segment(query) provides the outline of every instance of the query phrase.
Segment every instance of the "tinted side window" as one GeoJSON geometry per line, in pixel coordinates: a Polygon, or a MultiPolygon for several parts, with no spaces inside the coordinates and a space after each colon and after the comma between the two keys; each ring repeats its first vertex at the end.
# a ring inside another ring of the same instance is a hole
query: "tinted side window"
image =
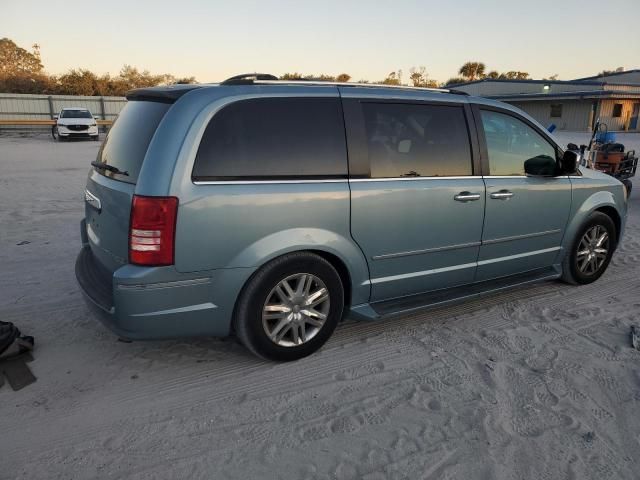
{"type": "Polygon", "coordinates": [[[515,175],[524,175],[524,161],[537,157],[546,157],[555,160],[556,156],[555,147],[532,128],[523,122],[512,116],[492,111],[482,110],[481,115],[487,146],[490,170],[490,175],[510,176],[515,175]]]}
{"type": "Polygon", "coordinates": [[[469,137],[463,107],[407,104],[379,103],[362,103],[371,172],[371,178],[430,176],[461,176],[472,175],[472,163],[469,137]]]}
{"type": "Polygon", "coordinates": [[[225,107],[214,116],[205,130],[196,158],[193,174],[195,180],[272,179],[321,178],[341,178],[347,176],[347,162],[344,127],[339,98],[264,98],[236,102],[225,107]]]}

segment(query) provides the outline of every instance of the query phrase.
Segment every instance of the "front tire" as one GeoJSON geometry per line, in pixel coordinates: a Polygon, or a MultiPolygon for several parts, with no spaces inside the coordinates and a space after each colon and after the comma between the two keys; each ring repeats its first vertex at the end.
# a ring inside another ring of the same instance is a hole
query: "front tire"
{"type": "Polygon", "coordinates": [[[235,309],[234,320],[235,331],[242,344],[255,354],[266,359],[276,361],[290,361],[300,359],[317,351],[330,337],[342,316],[344,305],[344,290],[339,274],[330,263],[318,255],[308,252],[295,252],[275,259],[265,265],[256,272],[243,289],[235,309]]]}
{"type": "Polygon", "coordinates": [[[588,284],[597,280],[604,272],[609,264],[617,243],[617,235],[615,225],[609,216],[600,212],[593,212],[578,231],[570,249],[563,262],[563,272],[562,279],[566,282],[572,284],[588,284]]]}

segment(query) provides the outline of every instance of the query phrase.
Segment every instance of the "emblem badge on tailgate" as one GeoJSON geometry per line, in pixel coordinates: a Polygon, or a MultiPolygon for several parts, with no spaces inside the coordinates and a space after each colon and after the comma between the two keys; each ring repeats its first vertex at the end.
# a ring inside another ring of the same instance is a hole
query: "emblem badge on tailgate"
{"type": "Polygon", "coordinates": [[[89,190],[85,189],[85,201],[91,206],[96,209],[97,209],[99,213],[101,210],[101,203],[99,198],[92,194],[89,190]]]}

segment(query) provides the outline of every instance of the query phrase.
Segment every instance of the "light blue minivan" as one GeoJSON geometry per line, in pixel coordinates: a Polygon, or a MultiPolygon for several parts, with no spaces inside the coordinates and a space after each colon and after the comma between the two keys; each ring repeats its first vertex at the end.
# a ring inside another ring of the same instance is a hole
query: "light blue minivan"
{"type": "Polygon", "coordinates": [[[574,284],[587,284],[602,276],[624,230],[627,197],[624,185],[611,177],[579,166],[576,152],[564,152],[536,121],[510,105],[447,90],[370,85],[280,81],[269,75],[241,75],[216,85],[181,85],[134,90],[105,140],[89,174],[85,192],[86,212],[81,224],[82,248],[76,262],[76,277],[88,301],[105,324],[119,336],[128,339],[234,335],[255,354],[271,360],[293,360],[311,354],[325,342],[343,317],[378,319],[531,282],[559,278],[574,284]]]}

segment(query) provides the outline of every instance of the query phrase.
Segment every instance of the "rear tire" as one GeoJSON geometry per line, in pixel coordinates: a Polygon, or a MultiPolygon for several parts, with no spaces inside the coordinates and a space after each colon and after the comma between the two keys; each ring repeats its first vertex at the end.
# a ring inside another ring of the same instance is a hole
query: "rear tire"
{"type": "Polygon", "coordinates": [[[562,280],[573,285],[592,283],[597,280],[604,272],[609,264],[617,244],[617,234],[613,220],[606,214],[599,212],[593,212],[578,231],[569,251],[563,261],[563,269],[562,280]]]}
{"type": "Polygon", "coordinates": [[[295,252],[275,259],[260,268],[252,277],[245,286],[236,305],[234,316],[234,325],[237,336],[241,343],[253,353],[265,359],[276,361],[290,361],[300,359],[317,351],[330,337],[342,316],[344,305],[344,290],[339,274],[330,263],[318,255],[308,252],[295,252]]]}

